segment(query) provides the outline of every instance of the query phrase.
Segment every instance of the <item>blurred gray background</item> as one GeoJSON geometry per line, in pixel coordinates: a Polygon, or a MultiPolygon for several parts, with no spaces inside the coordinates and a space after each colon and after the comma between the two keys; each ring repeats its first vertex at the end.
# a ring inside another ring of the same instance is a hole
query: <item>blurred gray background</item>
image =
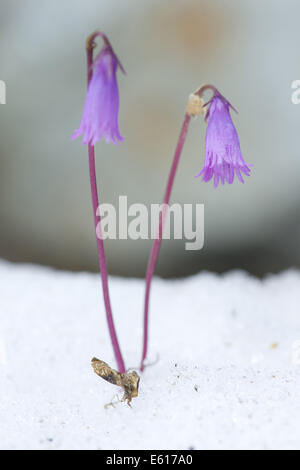
{"type": "MultiPolygon", "coordinates": [[[[157,271],[162,276],[180,276],[203,270],[224,271],[233,268],[242,268],[258,275],[292,266],[300,266],[299,236],[300,232],[300,107],[291,103],[291,82],[300,78],[299,21],[300,3],[295,0],[227,0],[171,0],[167,1],[115,0],[25,0],[0,0],[0,77],[7,85],[7,105],[0,105],[0,256],[12,260],[46,264],[69,270],[97,270],[97,264],[88,175],[87,150],[79,141],[70,142],[71,133],[79,126],[85,93],[85,39],[95,28],[106,32],[128,75],[119,75],[120,96],[120,130],[126,141],[118,146],[96,144],[97,171],[101,201],[117,204],[119,195],[127,195],[129,204],[139,202],[148,204],[161,202],[188,95],[204,82],[214,83],[239,111],[233,118],[239,133],[244,159],[253,166],[253,173],[244,185],[237,183],[214,190],[212,185],[193,178],[203,166],[205,125],[201,119],[192,121],[172,196],[172,202],[197,202],[205,204],[205,247],[200,252],[184,251],[184,241],[167,241],[163,244],[157,271]]],[[[152,241],[106,241],[109,269],[111,273],[129,276],[143,276],[152,241]]]]}

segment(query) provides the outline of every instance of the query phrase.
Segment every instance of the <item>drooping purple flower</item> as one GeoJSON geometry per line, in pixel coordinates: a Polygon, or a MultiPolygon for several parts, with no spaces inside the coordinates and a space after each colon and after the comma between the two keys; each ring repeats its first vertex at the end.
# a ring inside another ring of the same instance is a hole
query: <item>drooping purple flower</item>
{"type": "Polygon", "coordinates": [[[79,127],[72,136],[73,140],[83,134],[83,139],[82,144],[89,144],[93,145],[104,136],[107,143],[111,142],[115,144],[123,140],[119,130],[118,122],[119,100],[119,93],[116,75],[118,66],[125,73],[123,68],[108,41],[94,60],[92,77],[88,87],[84,107],[81,123],[79,127]]]}
{"type": "Polygon", "coordinates": [[[249,177],[250,173],[250,168],[245,162],[242,156],[238,135],[231,118],[229,108],[234,109],[226,99],[220,93],[215,92],[214,97],[206,104],[210,106],[207,111],[206,118],[208,122],[205,141],[205,160],[204,165],[197,177],[202,176],[203,182],[209,182],[214,176],[214,187],[218,186],[220,180],[223,185],[226,182],[232,185],[235,173],[239,180],[244,183],[242,173],[249,177]]]}

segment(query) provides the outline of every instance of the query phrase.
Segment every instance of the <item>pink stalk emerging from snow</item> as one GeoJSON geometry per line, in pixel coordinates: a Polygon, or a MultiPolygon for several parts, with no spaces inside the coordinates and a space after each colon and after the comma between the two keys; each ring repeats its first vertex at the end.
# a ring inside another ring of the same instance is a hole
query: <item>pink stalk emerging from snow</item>
{"type": "Polygon", "coordinates": [[[171,194],[178,165],[182,151],[191,117],[204,113],[204,107],[209,106],[206,112],[205,117],[208,121],[205,144],[205,161],[204,166],[198,176],[203,175],[203,181],[209,181],[214,175],[214,186],[218,187],[219,179],[223,185],[226,180],[230,185],[233,181],[235,172],[240,181],[244,183],[241,172],[248,176],[251,171],[244,161],[241,153],[238,135],[231,119],[229,108],[233,106],[222,96],[214,86],[210,85],[204,85],[192,95],[190,97],[174,156],[163,201],[164,207],[160,220],[159,227],[159,233],[153,244],[148,263],[146,274],[146,282],[144,306],[144,330],[142,356],[140,368],[142,372],[145,367],[145,360],[147,356],[148,344],[149,307],[150,291],[156,263],[161,244],[165,217],[171,194]],[[207,90],[213,91],[213,98],[205,105],[201,98],[203,94],[207,90]]]}
{"type": "Polygon", "coordinates": [[[144,305],[144,330],[143,345],[142,358],[140,368],[142,372],[145,366],[144,363],[147,355],[148,343],[149,308],[150,292],[152,280],[154,273],[155,267],[161,244],[164,223],[166,212],[166,206],[169,202],[172,189],[176,173],[183,147],[186,138],[191,116],[186,112],[179,137],[173,160],[167,184],[163,201],[164,206],[162,214],[160,215],[159,228],[159,233],[153,244],[148,263],[146,274],[146,285],[144,305]]]}
{"type": "Polygon", "coordinates": [[[88,148],[90,179],[95,228],[98,232],[98,237],[96,235],[99,264],[102,284],[103,294],[108,326],[114,352],[119,372],[125,373],[126,371],[119,344],[113,320],[108,284],[108,274],[103,241],[101,234],[101,222],[99,213],[97,211],[99,204],[96,175],[95,166],[95,157],[94,144],[104,136],[107,142],[117,143],[123,139],[119,132],[118,123],[119,95],[116,77],[117,66],[123,69],[108,40],[104,34],[96,32],[89,37],[86,44],[88,87],[82,119],[79,129],[73,134],[72,138],[76,138],[83,134],[83,144],[88,144],[88,148]],[[104,47],[93,62],[93,50],[96,45],[94,41],[97,36],[101,36],[104,41],[104,47]]]}

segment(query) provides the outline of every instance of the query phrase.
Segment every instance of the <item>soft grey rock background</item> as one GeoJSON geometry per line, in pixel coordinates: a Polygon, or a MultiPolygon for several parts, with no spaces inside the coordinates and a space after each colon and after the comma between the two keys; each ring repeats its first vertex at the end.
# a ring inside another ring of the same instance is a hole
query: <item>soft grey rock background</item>
{"type": "MultiPolygon", "coordinates": [[[[291,103],[291,82],[300,77],[299,26],[300,4],[296,1],[197,1],[183,0],[140,2],[136,0],[87,1],[55,0],[48,2],[1,1],[0,22],[0,78],[7,84],[7,104],[0,106],[0,216],[1,223],[0,255],[12,260],[39,262],[69,269],[96,269],[97,265],[88,180],[86,148],[68,139],[80,121],[85,91],[85,67],[84,40],[93,30],[100,28],[107,33],[127,72],[127,77],[119,76],[121,98],[120,127],[126,141],[119,147],[97,144],[98,176],[102,201],[116,203],[120,194],[128,196],[129,202],[160,202],[189,93],[204,82],[213,82],[240,111],[233,118],[238,129],[245,161],[253,164],[253,175],[244,186],[239,184],[214,190],[211,184],[204,184],[193,177],[203,165],[205,127],[200,119],[192,123],[172,198],[174,202],[205,202],[205,248],[197,253],[184,251],[183,242],[164,242],[158,269],[160,274],[173,276],[206,269],[225,270],[234,267],[241,267],[258,274],[300,264],[299,235],[300,168],[299,141],[300,107],[291,103]]],[[[110,271],[123,275],[143,275],[151,242],[112,241],[106,243],[110,271]]]]}

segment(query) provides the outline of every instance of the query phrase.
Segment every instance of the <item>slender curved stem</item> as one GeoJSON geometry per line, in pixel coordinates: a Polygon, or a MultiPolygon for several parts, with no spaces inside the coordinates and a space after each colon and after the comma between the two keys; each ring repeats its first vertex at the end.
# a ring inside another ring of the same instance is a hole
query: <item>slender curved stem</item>
{"type": "Polygon", "coordinates": [[[177,169],[184,143],[186,138],[191,116],[186,113],[184,119],[179,137],[172,164],[163,201],[163,210],[160,216],[159,227],[159,232],[157,237],[154,241],[148,263],[146,274],[146,285],[144,307],[144,328],[143,345],[142,358],[140,368],[142,372],[145,366],[144,363],[147,355],[148,343],[148,333],[149,311],[150,290],[155,267],[161,244],[163,230],[165,217],[170,198],[171,193],[177,169]]]}
{"type": "MultiPolygon", "coordinates": [[[[116,332],[114,325],[110,301],[108,283],[108,274],[103,239],[101,235],[101,222],[100,215],[97,211],[99,204],[95,165],[95,155],[94,146],[89,144],[88,146],[89,166],[90,179],[93,211],[94,217],[95,230],[98,231],[98,236],[96,235],[99,264],[103,293],[105,307],[108,326],[112,344],[119,372],[124,373],[126,372],[125,366],[120,349],[116,332]]],[[[95,33],[88,38],[86,50],[87,54],[87,80],[88,86],[92,77],[93,49],[95,46],[94,40],[96,36],[102,35],[99,33],[95,33]]]]}
{"type": "Polygon", "coordinates": [[[210,84],[204,84],[194,92],[194,94],[200,96],[198,97],[202,97],[205,91],[210,90],[213,92],[213,95],[218,95],[220,94],[216,87],[210,84]]]}

